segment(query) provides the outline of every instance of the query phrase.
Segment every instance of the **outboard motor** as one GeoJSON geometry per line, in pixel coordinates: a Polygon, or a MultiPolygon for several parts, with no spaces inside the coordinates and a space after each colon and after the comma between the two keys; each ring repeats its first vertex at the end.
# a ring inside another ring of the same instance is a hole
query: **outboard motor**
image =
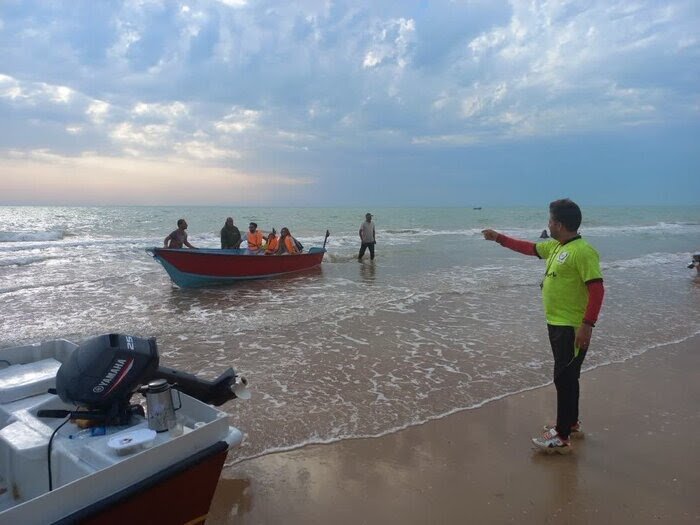
{"type": "Polygon", "coordinates": [[[59,369],[56,378],[56,388],[59,396],[65,403],[75,403],[99,410],[107,410],[122,400],[130,398],[134,391],[148,378],[152,376],[158,366],[159,360],[155,338],[146,339],[120,334],[107,334],[87,340],[76,349],[59,369]]]}
{"type": "Polygon", "coordinates": [[[202,380],[191,374],[160,366],[155,338],[148,339],[122,334],[107,334],[87,340],[81,344],[59,368],[56,378],[56,392],[64,402],[77,405],[82,408],[76,411],[56,410],[40,410],[37,415],[41,417],[65,417],[70,415],[72,418],[98,420],[106,425],[126,425],[133,414],[145,415],[141,406],[130,404],[131,397],[140,387],[152,380],[162,378],[171,383],[176,383],[179,390],[206,403],[218,406],[236,397],[248,397],[245,378],[240,378],[240,383],[236,382],[237,375],[231,367],[213,381],[202,380]]]}

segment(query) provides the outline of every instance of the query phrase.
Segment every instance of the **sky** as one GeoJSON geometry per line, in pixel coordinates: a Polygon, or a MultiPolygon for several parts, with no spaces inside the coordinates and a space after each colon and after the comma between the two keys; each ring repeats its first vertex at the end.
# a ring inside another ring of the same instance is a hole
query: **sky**
{"type": "Polygon", "coordinates": [[[0,204],[123,205],[433,206],[538,205],[566,196],[586,205],[700,205],[700,3],[696,0],[644,1],[591,0],[571,1],[510,0],[424,1],[261,1],[251,0],[187,1],[1,0],[0,5],[0,204]]]}

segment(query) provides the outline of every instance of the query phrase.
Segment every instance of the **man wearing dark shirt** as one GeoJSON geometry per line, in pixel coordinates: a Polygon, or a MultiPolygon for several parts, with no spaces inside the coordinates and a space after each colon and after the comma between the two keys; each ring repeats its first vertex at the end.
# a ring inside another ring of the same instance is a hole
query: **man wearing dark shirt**
{"type": "Polygon", "coordinates": [[[234,224],[233,217],[227,217],[225,224],[220,233],[221,237],[221,249],[239,249],[242,240],[240,231],[234,224]]]}

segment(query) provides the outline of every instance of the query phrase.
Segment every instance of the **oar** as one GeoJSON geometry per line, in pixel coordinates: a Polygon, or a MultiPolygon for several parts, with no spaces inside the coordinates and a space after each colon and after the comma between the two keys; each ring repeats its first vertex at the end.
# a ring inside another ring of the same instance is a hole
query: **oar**
{"type": "Polygon", "coordinates": [[[323,245],[323,249],[325,249],[326,244],[327,240],[330,235],[329,229],[328,231],[327,229],[325,236],[323,245]]]}

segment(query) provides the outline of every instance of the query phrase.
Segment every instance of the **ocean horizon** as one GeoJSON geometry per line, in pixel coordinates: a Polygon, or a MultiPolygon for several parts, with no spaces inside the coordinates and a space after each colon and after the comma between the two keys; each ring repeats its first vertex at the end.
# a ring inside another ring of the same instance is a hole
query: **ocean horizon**
{"type": "MultiPolygon", "coordinates": [[[[0,206],[0,268],[1,348],[61,337],[76,341],[112,331],[157,338],[162,364],[213,378],[230,365],[249,379],[253,398],[247,402],[234,401],[222,407],[246,436],[245,444],[228,458],[233,462],[275,451],[363,436],[381,435],[549,383],[552,365],[538,286],[544,269],[542,260],[517,254],[482,239],[481,230],[488,227],[535,242],[548,223],[547,203],[539,207],[355,207],[95,206],[0,206]],[[306,248],[322,244],[326,228],[331,232],[322,268],[296,275],[219,287],[186,290],[175,287],[161,267],[145,250],[160,245],[181,216],[189,221],[189,242],[200,248],[219,248],[218,232],[229,215],[243,232],[251,219],[264,231],[287,226],[306,248]],[[377,260],[357,262],[358,229],[367,211],[373,213],[377,232],[377,260]]],[[[700,333],[700,281],[687,266],[693,253],[700,251],[700,212],[697,206],[584,206],[581,234],[600,252],[606,290],[605,300],[584,369],[626,360],[664,344],[686,339],[700,333]]]]}

